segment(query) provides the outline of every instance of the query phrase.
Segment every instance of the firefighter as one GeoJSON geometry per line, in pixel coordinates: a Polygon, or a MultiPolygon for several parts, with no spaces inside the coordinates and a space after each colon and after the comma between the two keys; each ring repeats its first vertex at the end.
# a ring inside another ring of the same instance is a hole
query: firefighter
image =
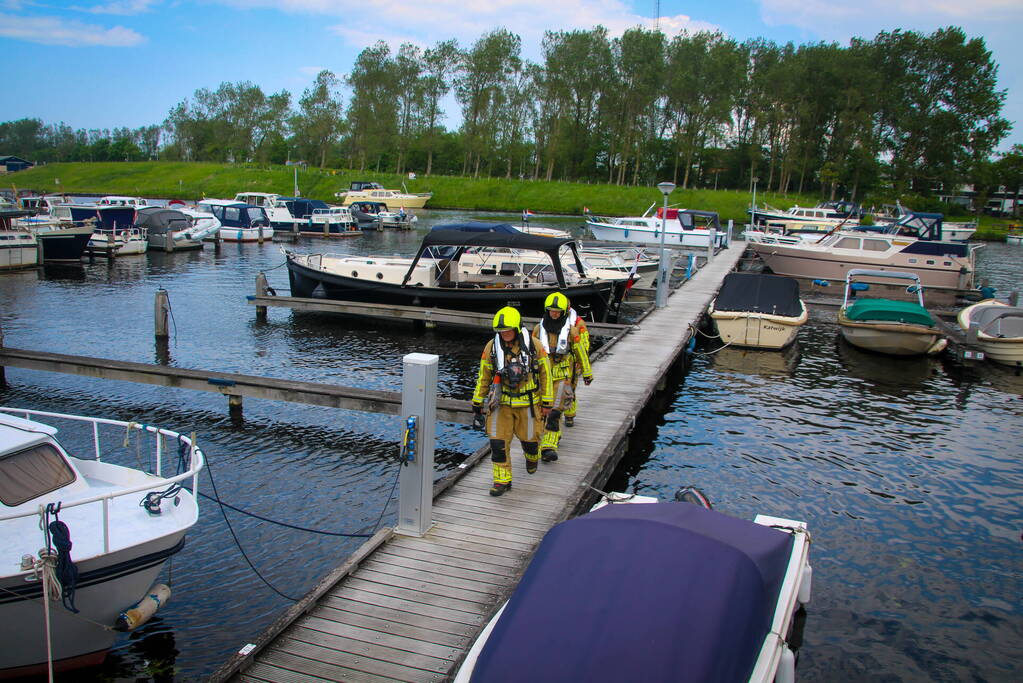
{"type": "MultiPolygon", "coordinates": [[[[573,428],[578,406],[576,391],[579,380],[583,373],[581,364],[576,360],[572,377],[572,400],[570,406],[564,411],[563,418],[563,423],[565,427],[573,428]]],[[[571,306],[568,313],[570,319],[575,320],[578,327],[579,337],[578,343],[582,346],[583,351],[589,360],[590,340],[590,335],[584,320],[571,306]]]]}
{"type": "Polygon", "coordinates": [[[543,420],[550,412],[553,398],[549,359],[542,345],[527,331],[522,330],[520,313],[510,305],[498,311],[493,320],[494,337],[483,349],[477,382],[473,396],[474,426],[485,429],[490,441],[494,483],[489,492],[493,496],[501,496],[512,487],[510,449],[513,436],[519,439],[525,456],[527,474],[536,473],[539,456],[539,443],[543,430],[543,420]]]}
{"type": "Polygon", "coordinates": [[[568,298],[563,293],[553,293],[546,298],[543,317],[534,330],[534,335],[550,358],[553,399],[552,409],[547,416],[541,444],[541,457],[544,462],[552,462],[558,459],[557,449],[561,438],[561,415],[575,414],[575,388],[580,374],[586,386],[592,382],[593,376],[588,354],[588,334],[582,321],[570,307],[568,298]]]}

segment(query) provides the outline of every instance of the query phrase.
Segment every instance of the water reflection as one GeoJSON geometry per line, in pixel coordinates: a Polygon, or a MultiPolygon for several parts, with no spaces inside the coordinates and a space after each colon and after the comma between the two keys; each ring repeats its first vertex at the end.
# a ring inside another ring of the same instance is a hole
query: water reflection
{"type": "Polygon", "coordinates": [[[785,349],[779,350],[765,350],[736,347],[719,347],[705,352],[711,356],[714,367],[720,371],[753,375],[769,376],[776,375],[791,375],[798,365],[801,353],[800,344],[796,341],[785,349]]]}

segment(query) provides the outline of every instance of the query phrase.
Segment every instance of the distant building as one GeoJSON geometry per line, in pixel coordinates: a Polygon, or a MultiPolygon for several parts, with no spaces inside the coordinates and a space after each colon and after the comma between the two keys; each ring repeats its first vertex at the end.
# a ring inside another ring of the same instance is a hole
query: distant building
{"type": "MultiPolygon", "coordinates": [[[[1005,186],[1000,186],[988,195],[986,204],[983,208],[984,213],[995,215],[1005,215],[1012,214],[1019,203],[1023,201],[1023,188],[1010,189],[1005,186]]],[[[935,188],[939,199],[945,203],[962,205],[971,211],[978,209],[974,203],[978,193],[973,185],[967,184],[957,188],[955,194],[944,191],[940,186],[935,188]]]]}
{"type": "Polygon", "coordinates": [[[33,167],[36,163],[14,156],[0,156],[0,174],[11,173],[33,167]]]}

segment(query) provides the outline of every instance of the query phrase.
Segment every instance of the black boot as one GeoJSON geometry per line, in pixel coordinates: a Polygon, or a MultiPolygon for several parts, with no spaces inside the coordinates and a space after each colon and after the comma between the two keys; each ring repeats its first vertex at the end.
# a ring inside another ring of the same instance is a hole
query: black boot
{"type": "Polygon", "coordinates": [[[574,416],[564,416],[564,424],[565,426],[570,428],[574,426],[574,416]]]}
{"type": "Polygon", "coordinates": [[[512,488],[512,483],[499,483],[495,482],[489,491],[489,495],[496,497],[503,495],[504,493],[512,488]]]}
{"type": "Polygon", "coordinates": [[[552,449],[542,449],[542,460],[545,462],[553,462],[558,460],[558,455],[556,450],[552,449]]]}

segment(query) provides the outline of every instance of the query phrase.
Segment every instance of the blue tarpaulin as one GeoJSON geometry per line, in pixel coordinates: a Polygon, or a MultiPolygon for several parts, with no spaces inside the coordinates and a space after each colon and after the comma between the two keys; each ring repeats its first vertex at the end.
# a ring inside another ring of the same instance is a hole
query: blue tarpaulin
{"type": "Polygon", "coordinates": [[[549,530],[478,659],[471,681],[564,682],[674,681],[747,681],[769,629],[793,542],[789,534],[687,503],[614,504],[561,524],[549,530]]]}

